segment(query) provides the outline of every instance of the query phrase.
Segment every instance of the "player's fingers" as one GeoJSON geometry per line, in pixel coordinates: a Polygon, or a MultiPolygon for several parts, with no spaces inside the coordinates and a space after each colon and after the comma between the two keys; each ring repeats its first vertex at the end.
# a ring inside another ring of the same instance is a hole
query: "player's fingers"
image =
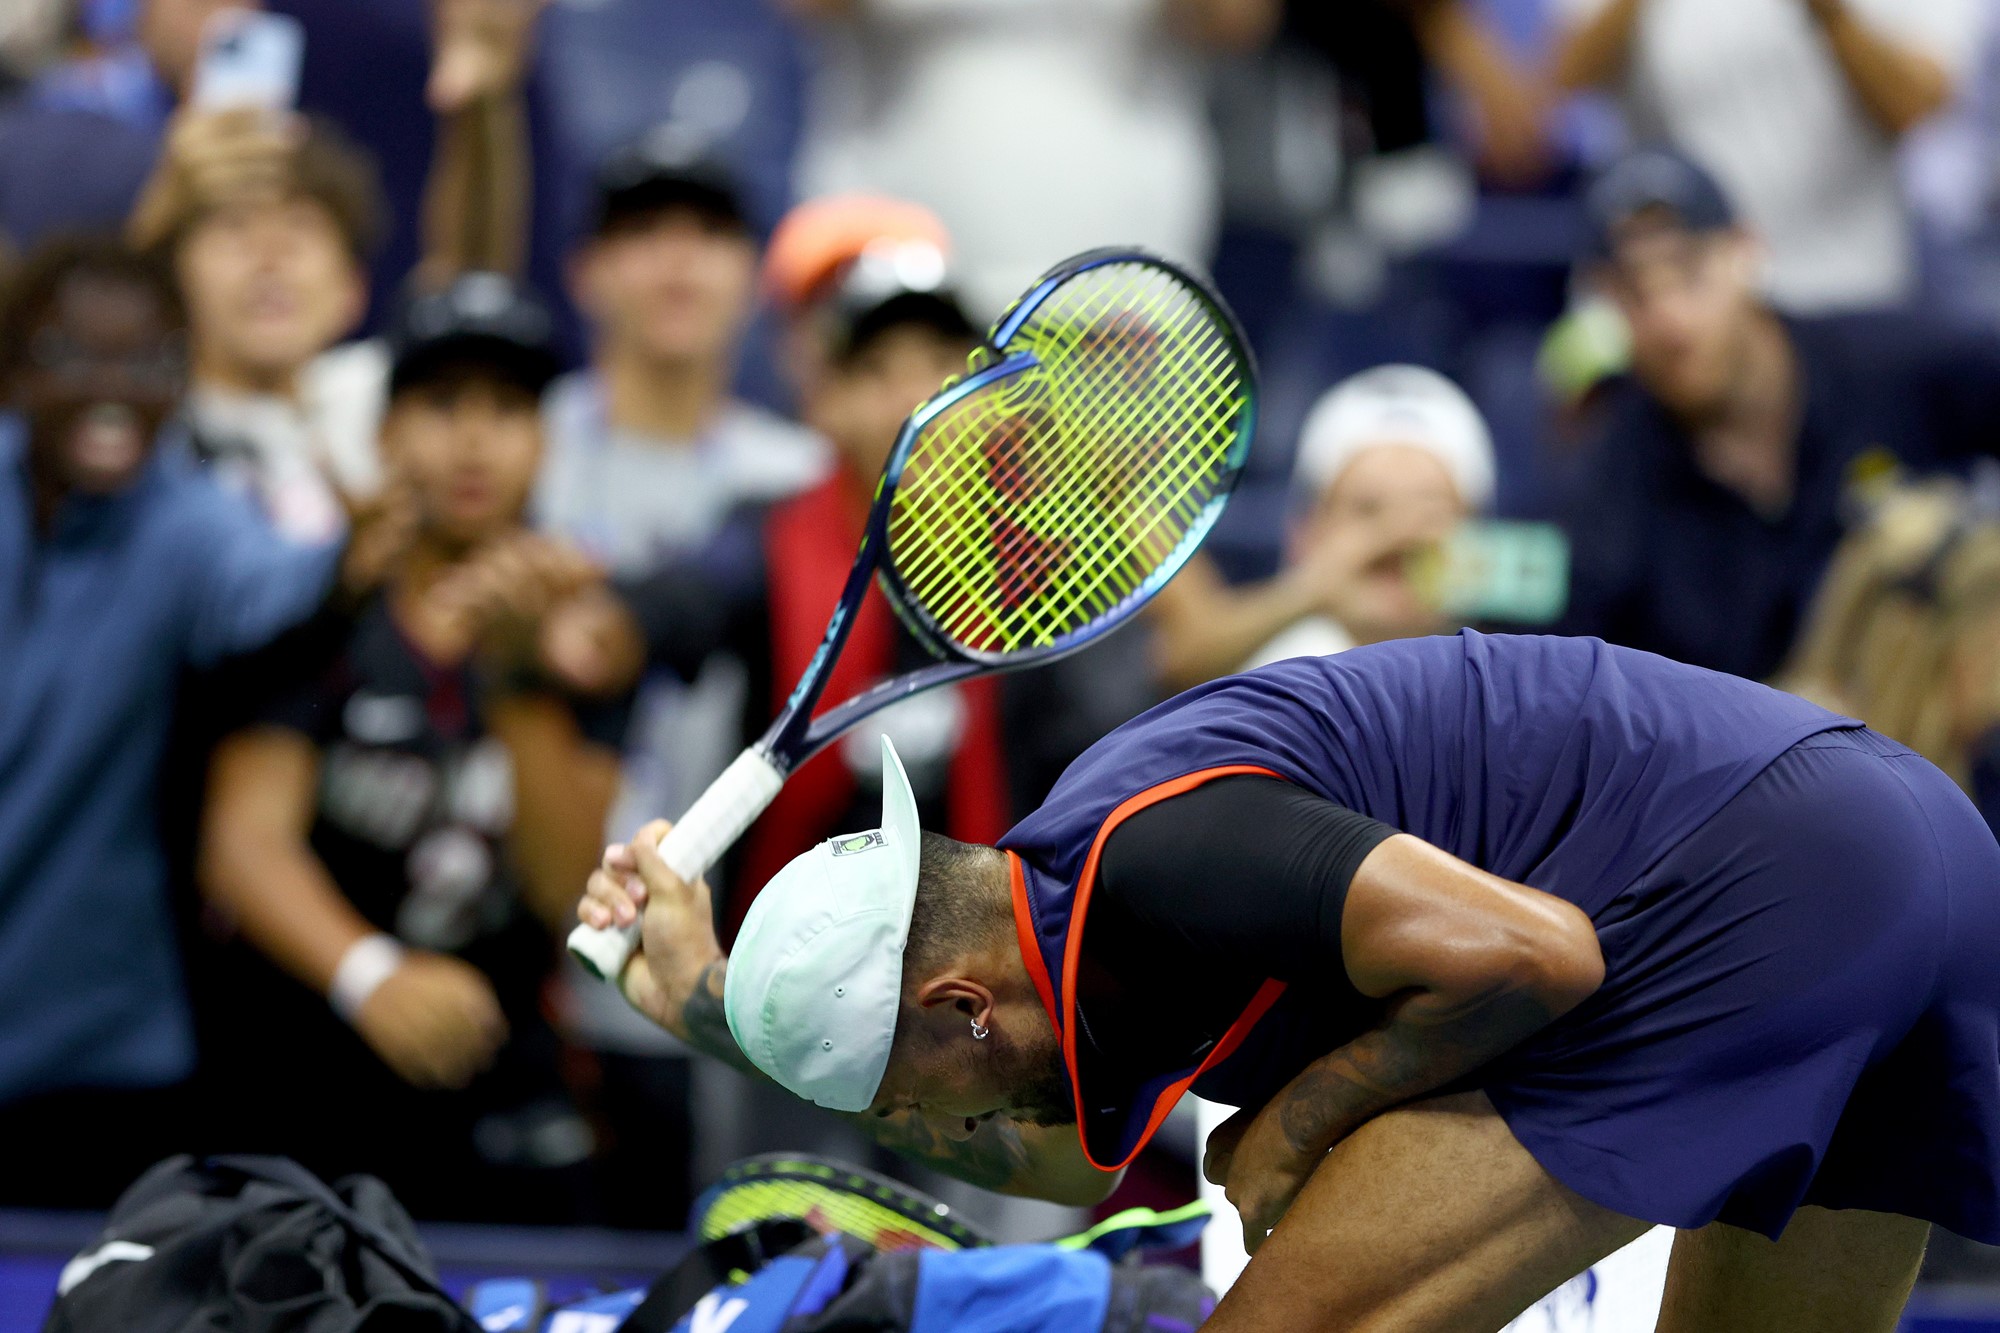
{"type": "Polygon", "coordinates": [[[628,876],[613,872],[600,870],[593,873],[587,882],[584,897],[579,905],[579,919],[596,928],[603,929],[615,925],[630,925],[637,918],[637,904],[643,901],[643,892],[635,895],[625,882],[628,876]]]}
{"type": "Polygon", "coordinates": [[[638,872],[650,892],[656,894],[687,894],[697,887],[685,880],[663,860],[656,844],[649,840],[640,840],[633,845],[638,872]]]}
{"type": "Polygon", "coordinates": [[[601,869],[617,873],[628,873],[636,869],[636,862],[632,855],[629,844],[621,843],[607,845],[600,862],[601,869]]]}

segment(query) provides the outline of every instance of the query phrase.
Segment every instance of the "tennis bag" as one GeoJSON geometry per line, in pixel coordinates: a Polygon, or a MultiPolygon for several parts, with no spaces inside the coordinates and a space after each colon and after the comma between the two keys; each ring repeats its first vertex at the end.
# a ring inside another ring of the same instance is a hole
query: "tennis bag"
{"type": "Polygon", "coordinates": [[[774,1154],[738,1162],[696,1202],[688,1223],[698,1248],[645,1291],[606,1293],[550,1313],[532,1284],[516,1280],[484,1284],[467,1294],[468,1303],[488,1333],[975,1333],[1191,1333],[1211,1312],[1216,1300],[1191,1271],[1171,1266],[1141,1267],[1140,1251],[1181,1249],[1196,1241],[1209,1216],[1202,1203],[1164,1214],[1134,1208],[1079,1235],[1044,1244],[998,1246],[943,1203],[895,1181],[840,1163],[794,1154],[774,1154]]]}
{"type": "Polygon", "coordinates": [[[407,1214],[382,1182],[370,1176],[350,1176],[334,1189],[288,1158],[244,1156],[197,1159],[180,1155],[153,1166],[120,1196],[96,1242],[65,1266],[43,1333],[479,1333],[479,1325],[441,1289],[407,1214]]]}

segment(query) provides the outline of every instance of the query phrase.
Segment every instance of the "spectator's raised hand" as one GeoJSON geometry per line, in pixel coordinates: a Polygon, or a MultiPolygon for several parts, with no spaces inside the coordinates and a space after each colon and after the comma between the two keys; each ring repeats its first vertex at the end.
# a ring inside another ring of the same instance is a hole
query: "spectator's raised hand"
{"type": "Polygon", "coordinates": [[[439,618],[455,627],[468,646],[475,645],[511,669],[534,669],[572,692],[587,695],[612,694],[630,684],[643,664],[644,647],[637,627],[623,605],[605,586],[602,568],[564,542],[536,533],[518,532],[486,545],[434,585],[428,599],[439,618]]]}
{"type": "Polygon", "coordinates": [[[509,1032],[493,987],[482,972],[452,955],[412,951],[363,1003],[355,1019],[355,1027],[371,1048],[397,1075],[415,1086],[431,1088],[462,1088],[490,1064],[509,1032]]]}
{"type": "Polygon", "coordinates": [[[407,483],[393,477],[377,493],[361,497],[347,490],[330,471],[324,474],[345,512],[349,535],[340,568],[341,593],[357,601],[379,589],[412,546],[420,522],[415,496],[407,483]]]}
{"type": "Polygon", "coordinates": [[[178,111],[171,121],[159,162],[142,195],[131,224],[132,241],[142,247],[160,243],[182,220],[209,210],[281,196],[290,187],[294,158],[306,129],[296,114],[246,107],[211,111],[189,106],[178,111]]]}
{"type": "Polygon", "coordinates": [[[444,116],[461,110],[482,99],[511,93],[521,85],[532,48],[533,28],[547,0],[434,0],[434,57],[426,95],[432,111],[444,116]]]}
{"type": "Polygon", "coordinates": [[[539,664],[543,672],[573,693],[593,698],[614,695],[630,686],[644,667],[645,646],[637,624],[622,600],[603,584],[586,587],[555,604],[543,619],[538,639],[539,664]]]}

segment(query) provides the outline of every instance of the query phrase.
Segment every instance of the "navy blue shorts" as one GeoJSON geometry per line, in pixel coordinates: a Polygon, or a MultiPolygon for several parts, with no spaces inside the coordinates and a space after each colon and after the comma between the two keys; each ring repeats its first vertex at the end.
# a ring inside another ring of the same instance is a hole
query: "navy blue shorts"
{"type": "Polygon", "coordinates": [[[2000,847],[1968,799],[1935,766],[1874,732],[1850,730],[1817,735],[1794,746],[1595,916],[1608,973],[1599,993],[1497,1065],[1484,1088],[1519,1140],[1552,1175],[1588,1199],[1627,1215],[1686,1229],[1718,1220],[1776,1237],[1799,1205],[1877,1210],[1925,1219],[1980,1241],[2000,1244],[2000,847]]]}

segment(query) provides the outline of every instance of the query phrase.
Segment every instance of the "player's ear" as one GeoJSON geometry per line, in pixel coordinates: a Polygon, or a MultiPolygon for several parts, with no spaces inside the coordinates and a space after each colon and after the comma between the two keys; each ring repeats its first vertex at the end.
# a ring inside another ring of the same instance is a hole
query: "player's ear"
{"type": "Polygon", "coordinates": [[[994,1004],[993,993],[986,985],[970,978],[949,975],[934,978],[922,984],[915,995],[918,1007],[934,1013],[944,1009],[953,1010],[960,1016],[983,1027],[990,1027],[994,1004]]]}

